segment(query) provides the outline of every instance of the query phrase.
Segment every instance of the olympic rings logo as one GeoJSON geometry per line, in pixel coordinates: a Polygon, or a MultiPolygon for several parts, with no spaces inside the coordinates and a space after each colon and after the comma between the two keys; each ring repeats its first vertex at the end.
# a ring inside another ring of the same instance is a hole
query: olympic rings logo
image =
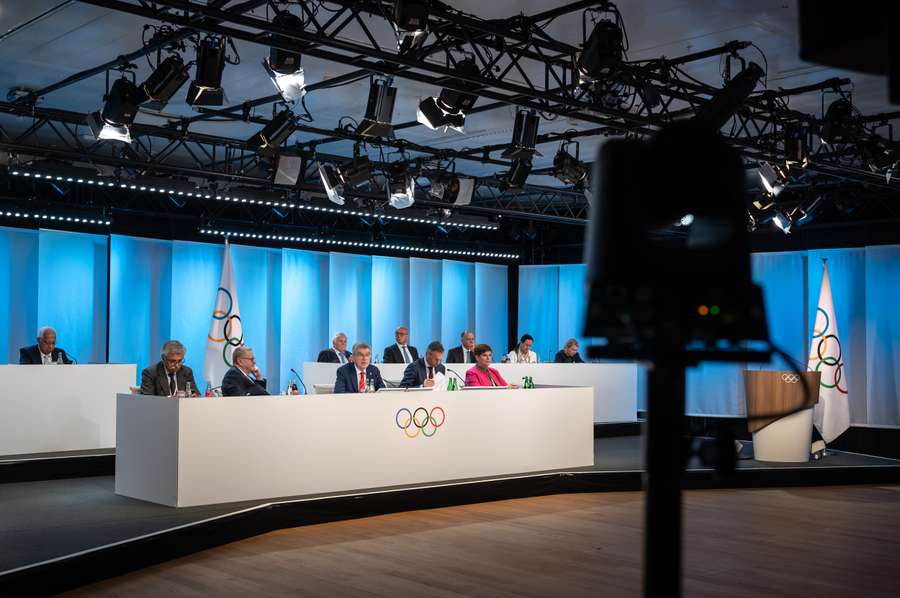
{"type": "Polygon", "coordinates": [[[821,371],[823,365],[831,368],[832,382],[828,383],[823,375],[829,371],[824,370],[820,386],[827,389],[835,389],[843,395],[848,395],[847,389],[840,386],[842,381],[844,365],[842,358],[842,347],[836,334],[829,333],[831,323],[827,313],[821,308],[817,308],[816,324],[822,321],[821,326],[817,325],[814,329],[813,339],[819,339],[816,345],[816,354],[809,357],[809,362],[815,362],[814,371],[821,371]]]}
{"type": "Polygon", "coordinates": [[[799,383],[800,377],[795,374],[783,373],[781,376],[783,382],[792,384],[799,383]]]}
{"type": "Polygon", "coordinates": [[[429,437],[434,436],[438,429],[445,423],[446,417],[445,413],[442,407],[436,406],[429,410],[423,407],[419,407],[412,411],[405,407],[398,410],[395,416],[395,424],[403,431],[407,438],[415,438],[421,435],[425,437],[429,437]]]}
{"type": "Polygon", "coordinates": [[[207,338],[214,343],[223,343],[223,348],[222,353],[225,364],[229,367],[233,365],[230,360],[230,355],[233,351],[233,347],[237,347],[243,345],[243,334],[240,316],[236,314],[232,314],[233,304],[233,299],[229,291],[223,287],[218,287],[217,294],[216,306],[219,302],[218,293],[222,293],[227,300],[227,309],[214,309],[211,316],[216,320],[223,321],[222,333],[222,337],[215,337],[210,333],[207,338]]]}

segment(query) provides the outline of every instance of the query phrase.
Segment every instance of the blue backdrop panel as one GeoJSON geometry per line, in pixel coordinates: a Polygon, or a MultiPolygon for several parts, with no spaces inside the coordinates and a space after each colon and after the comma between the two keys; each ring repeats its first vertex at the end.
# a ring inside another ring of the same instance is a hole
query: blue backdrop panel
{"type": "MultiPolygon", "coordinates": [[[[534,338],[533,350],[537,352],[541,361],[547,361],[548,353],[552,357],[558,349],[556,347],[559,334],[558,318],[559,310],[559,266],[552,265],[520,266],[519,275],[519,294],[518,303],[519,327],[517,338],[526,333],[531,334],[534,338]]],[[[502,353],[506,353],[511,347],[503,347],[502,353]]]]}
{"type": "Polygon", "coordinates": [[[33,230],[0,227],[0,349],[0,364],[19,362],[19,348],[34,344],[38,325],[37,315],[38,265],[38,232],[33,230]]]}
{"type": "MultiPolygon", "coordinates": [[[[137,367],[136,376],[138,381],[142,369],[156,362],[159,358],[161,346],[169,337],[171,329],[172,249],[171,241],[138,238],[118,235],[110,235],[110,266],[109,361],[113,363],[135,363],[137,367]]],[[[191,363],[195,363],[198,356],[193,353],[191,363]]]]}
{"type": "MultiPolygon", "coordinates": [[[[498,356],[508,342],[508,271],[506,266],[493,264],[475,263],[475,326],[476,342],[490,344],[498,356]]],[[[457,334],[456,338],[447,340],[451,347],[458,345],[459,339],[457,334]]]]}
{"type": "Polygon", "coordinates": [[[441,299],[441,334],[433,340],[441,340],[447,350],[459,344],[460,333],[465,330],[475,330],[475,299],[476,295],[475,272],[475,264],[448,260],[444,260],[442,264],[441,299]]]}
{"type": "Polygon", "coordinates": [[[442,262],[438,260],[415,258],[410,258],[410,286],[409,290],[410,302],[410,317],[408,326],[410,330],[410,344],[418,348],[421,353],[430,342],[441,338],[442,305],[442,262]]]}
{"type": "Polygon", "coordinates": [[[585,310],[587,305],[587,290],[585,286],[586,264],[571,264],[559,266],[558,315],[558,335],[556,348],[547,359],[552,359],[557,351],[561,349],[569,338],[575,338],[579,343],[581,357],[585,358],[585,349],[589,343],[583,335],[585,310]]]}
{"type": "MultiPolygon", "coordinates": [[[[897,305],[900,294],[900,246],[867,247],[865,253],[866,281],[865,286],[867,325],[866,343],[867,367],[865,374],[868,382],[867,395],[867,422],[879,425],[900,426],[900,310],[897,305]]],[[[860,373],[851,371],[851,382],[860,373]]],[[[829,261],[829,272],[831,276],[832,267],[829,261]]],[[[851,409],[855,398],[851,397],[851,409]]]]}
{"type": "Polygon", "coordinates": [[[107,279],[108,257],[106,236],[47,230],[41,230],[39,234],[37,311],[39,325],[50,325],[57,329],[59,345],[75,357],[80,363],[105,362],[107,358],[106,343],[107,308],[107,279]]]}
{"type": "Polygon", "coordinates": [[[232,244],[231,249],[232,262],[240,308],[245,345],[252,347],[259,368],[264,373],[271,388],[276,389],[280,387],[280,361],[277,353],[273,357],[269,355],[271,345],[280,346],[279,339],[269,337],[272,331],[272,322],[279,319],[274,313],[280,299],[280,289],[271,287],[273,280],[272,271],[280,273],[280,250],[232,244]]]}
{"type": "MultiPolygon", "coordinates": [[[[329,258],[329,310],[327,314],[329,332],[340,331],[347,332],[349,345],[359,341],[371,342],[371,315],[372,303],[371,299],[372,261],[371,256],[336,253],[330,253],[329,258]]],[[[378,351],[376,346],[372,351],[378,351]]]]}
{"type": "Polygon", "coordinates": [[[410,274],[409,259],[403,258],[372,256],[372,334],[371,343],[375,352],[379,355],[383,348],[394,342],[394,331],[398,324],[408,325],[410,296],[409,289],[410,274]]]}
{"type": "Polygon", "coordinates": [[[315,361],[318,352],[330,344],[328,324],[329,320],[329,255],[324,253],[283,248],[281,262],[281,337],[280,342],[281,380],[287,381],[292,367],[302,374],[301,365],[306,361],[315,361]]]}
{"type": "MultiPolygon", "coordinates": [[[[170,337],[184,343],[187,350],[186,362],[195,372],[195,379],[200,387],[205,387],[207,381],[202,380],[202,374],[205,349],[221,271],[224,244],[215,244],[175,241],[172,250],[171,325],[170,337]]],[[[238,304],[243,318],[245,308],[240,283],[237,284],[238,304]]],[[[220,385],[220,381],[210,381],[214,387],[220,385]]]]}

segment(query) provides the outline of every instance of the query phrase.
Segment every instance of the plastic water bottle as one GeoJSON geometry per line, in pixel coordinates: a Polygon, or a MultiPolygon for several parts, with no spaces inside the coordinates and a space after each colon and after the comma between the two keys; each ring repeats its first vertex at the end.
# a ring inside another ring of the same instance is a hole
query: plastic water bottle
{"type": "Polygon", "coordinates": [[[186,382],[185,389],[185,396],[188,397],[192,397],[192,388],[190,382],[186,382]]]}
{"type": "Polygon", "coordinates": [[[366,393],[371,393],[375,392],[374,386],[371,377],[366,376],[366,393]]]}

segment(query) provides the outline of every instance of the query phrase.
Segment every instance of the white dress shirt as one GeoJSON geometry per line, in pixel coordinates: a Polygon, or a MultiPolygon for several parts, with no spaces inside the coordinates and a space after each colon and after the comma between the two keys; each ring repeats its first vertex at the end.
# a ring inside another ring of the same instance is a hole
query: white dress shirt
{"type": "Polygon", "coordinates": [[[41,355],[42,363],[42,365],[47,365],[54,364],[54,362],[52,358],[52,352],[49,354],[45,354],[39,351],[41,355]]]}
{"type": "Polygon", "coordinates": [[[522,355],[516,348],[507,354],[507,359],[512,363],[539,363],[538,355],[532,350],[528,351],[527,355],[522,355]]]}

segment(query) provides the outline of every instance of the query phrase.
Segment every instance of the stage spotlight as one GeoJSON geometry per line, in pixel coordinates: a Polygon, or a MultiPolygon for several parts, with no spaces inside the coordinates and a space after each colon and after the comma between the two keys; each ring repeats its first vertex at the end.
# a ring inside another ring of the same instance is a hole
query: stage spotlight
{"type": "Polygon", "coordinates": [[[831,103],[826,111],[819,134],[822,141],[829,144],[846,143],[853,143],[857,138],[861,126],[858,122],[856,112],[851,103],[847,99],[841,98],[831,103]]]}
{"type": "Polygon", "coordinates": [[[389,204],[396,209],[402,209],[410,207],[415,201],[415,177],[408,171],[405,163],[399,162],[392,166],[386,187],[388,196],[389,204]]]}
{"type": "Polygon", "coordinates": [[[516,160],[513,164],[510,170],[501,184],[501,189],[504,191],[510,190],[514,191],[521,190],[524,186],[531,171],[532,167],[532,162],[530,157],[516,160]]]}
{"type": "MultiPolygon", "coordinates": [[[[264,68],[283,99],[290,102],[300,100],[305,93],[305,85],[304,72],[300,64],[302,56],[300,52],[289,51],[271,46],[269,57],[263,61],[264,68]]],[[[302,31],[304,27],[303,21],[295,15],[285,10],[276,14],[272,21],[273,25],[281,28],[302,31]]],[[[276,35],[275,39],[281,44],[286,45],[295,44],[293,40],[276,35]]]]}
{"type": "Polygon", "coordinates": [[[344,195],[347,190],[359,187],[370,181],[372,169],[368,156],[356,156],[352,159],[339,167],[335,167],[319,162],[318,167],[319,173],[328,198],[332,202],[338,205],[344,205],[344,195]]]}
{"type": "Polygon", "coordinates": [[[87,117],[87,122],[95,138],[99,140],[116,140],[131,143],[130,127],[136,117],[139,101],[139,91],[134,83],[123,77],[114,82],[106,97],[102,111],[90,113],[87,117]]]}
{"type": "MultiPolygon", "coordinates": [[[[417,121],[434,130],[440,130],[445,133],[449,127],[459,132],[463,132],[467,112],[471,110],[479,97],[475,94],[444,88],[438,97],[429,97],[422,100],[419,104],[417,112],[417,121]]],[[[480,72],[473,58],[467,58],[457,63],[454,70],[460,73],[478,76],[480,72]]],[[[455,82],[464,87],[469,85],[460,81],[455,82]]]]}
{"type": "Polygon", "coordinates": [[[185,64],[180,54],[174,53],[163,60],[141,86],[141,91],[145,99],[143,103],[155,110],[162,110],[174,95],[189,78],[189,65],[185,64]]]}
{"type": "Polygon", "coordinates": [[[783,139],[785,155],[786,164],[796,164],[805,167],[808,163],[808,154],[807,131],[797,123],[789,123],[784,126],[783,133],[783,139]]]}
{"type": "Polygon", "coordinates": [[[597,81],[608,75],[622,63],[624,51],[624,42],[622,30],[618,23],[608,19],[602,19],[595,22],[592,33],[584,44],[582,52],[578,59],[577,64],[579,76],[579,83],[583,85],[597,81]]]}
{"type": "Polygon", "coordinates": [[[187,103],[192,106],[197,105],[221,106],[224,102],[224,91],[221,86],[221,80],[225,62],[225,38],[210,35],[203,39],[197,46],[197,53],[195,77],[190,86],[187,96],[187,103]]]}
{"type": "Polygon", "coordinates": [[[576,150],[576,157],[567,152],[568,143],[562,143],[553,161],[554,172],[554,176],[563,182],[569,185],[579,185],[583,183],[587,175],[587,167],[577,158],[578,150],[576,150]]]}
{"type": "Polygon", "coordinates": [[[367,105],[365,118],[361,121],[357,130],[357,134],[364,136],[374,137],[393,138],[392,115],[397,89],[390,85],[390,80],[373,80],[370,89],[367,105]]]}
{"type": "Polygon", "coordinates": [[[877,135],[872,136],[858,143],[857,146],[861,156],[866,162],[870,170],[877,173],[886,170],[892,170],[897,166],[898,158],[894,148],[890,147],[885,139],[877,135]]]}
{"type": "Polygon", "coordinates": [[[517,112],[511,144],[501,155],[504,158],[515,160],[520,160],[527,159],[529,163],[532,156],[536,153],[535,147],[540,117],[532,111],[521,110],[517,112]]]}
{"type": "Polygon", "coordinates": [[[427,28],[429,12],[427,0],[396,0],[394,16],[394,21],[397,29],[398,43],[398,49],[401,54],[408,52],[413,49],[420,47],[427,35],[427,28]]]}
{"type": "Polygon", "coordinates": [[[445,202],[457,205],[469,205],[473,196],[475,184],[475,179],[445,174],[440,174],[431,177],[431,186],[429,190],[429,194],[445,202]]]}
{"type": "Polygon", "coordinates": [[[279,146],[293,133],[295,128],[294,115],[289,109],[285,109],[275,116],[265,127],[250,138],[247,143],[252,146],[257,148],[260,153],[267,154],[273,154],[277,153],[279,146]]]}
{"type": "Polygon", "coordinates": [[[701,106],[694,117],[693,122],[710,127],[717,131],[729,121],[738,109],[742,106],[753,91],[760,79],[765,75],[765,71],[755,63],[751,62],[744,69],[732,78],[719,90],[713,96],[709,102],[701,106]]]}
{"type": "Polygon", "coordinates": [[[758,167],[758,171],[760,179],[767,192],[770,196],[777,197],[784,189],[787,185],[788,179],[788,171],[777,166],[766,162],[759,162],[758,167]]]}

